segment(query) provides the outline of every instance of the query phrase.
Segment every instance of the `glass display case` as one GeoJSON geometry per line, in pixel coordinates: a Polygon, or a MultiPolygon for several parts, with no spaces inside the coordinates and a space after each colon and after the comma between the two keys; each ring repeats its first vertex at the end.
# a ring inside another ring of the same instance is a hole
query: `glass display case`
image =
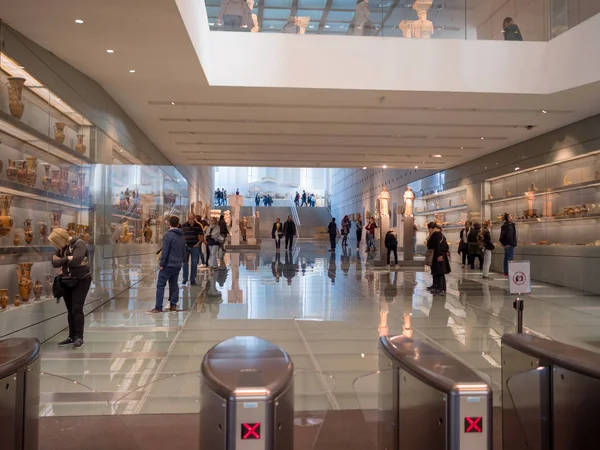
{"type": "Polygon", "coordinates": [[[93,175],[90,156],[94,154],[96,130],[88,120],[46,88],[14,60],[1,52],[0,60],[0,311],[50,298],[51,281],[55,275],[49,261],[54,250],[47,239],[54,228],[61,227],[84,240],[92,252],[94,241],[94,205],[91,199],[90,187],[93,175]]]}
{"type": "Polygon", "coordinates": [[[414,201],[414,211],[415,223],[418,228],[417,237],[417,241],[420,245],[424,242],[427,236],[427,224],[430,222],[435,222],[441,225],[450,244],[458,241],[459,230],[460,231],[468,217],[467,204],[467,186],[460,187],[446,190],[438,190],[426,192],[420,191],[416,192],[416,197],[414,201]]]}
{"type": "Polygon", "coordinates": [[[493,231],[493,237],[498,239],[503,213],[511,213],[518,224],[519,245],[600,245],[597,230],[600,223],[600,152],[594,152],[586,155],[514,173],[485,181],[483,191],[484,198],[483,203],[484,216],[489,218],[498,224],[493,231]]]}

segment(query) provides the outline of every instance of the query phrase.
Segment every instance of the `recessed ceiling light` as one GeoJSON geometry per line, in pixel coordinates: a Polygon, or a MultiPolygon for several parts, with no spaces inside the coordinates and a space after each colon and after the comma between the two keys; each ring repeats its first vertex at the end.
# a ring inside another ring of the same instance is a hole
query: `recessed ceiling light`
{"type": "Polygon", "coordinates": [[[79,24],[83,24],[84,22],[84,21],[80,19],[76,19],[75,22],[75,23],[79,24]]]}
{"type": "Polygon", "coordinates": [[[366,170],[368,168],[365,166],[364,165],[363,170],[366,170]]]}
{"type": "Polygon", "coordinates": [[[420,167],[418,166],[414,166],[415,169],[418,169],[420,167]]]}
{"type": "Polygon", "coordinates": [[[114,50],[110,49],[107,49],[107,53],[111,54],[114,53],[114,50]]]}
{"type": "Polygon", "coordinates": [[[437,155],[432,155],[433,158],[442,158],[442,155],[436,154],[437,155]]]}
{"type": "Polygon", "coordinates": [[[130,73],[134,73],[137,72],[133,69],[130,69],[129,72],[130,73]]]}
{"type": "Polygon", "coordinates": [[[540,111],[544,114],[547,114],[547,111],[545,110],[540,111]]]}
{"type": "Polygon", "coordinates": [[[513,170],[517,171],[520,170],[520,169],[521,168],[517,167],[513,170]]]}
{"type": "Polygon", "coordinates": [[[459,148],[464,149],[464,147],[462,146],[459,148]]]}
{"type": "Polygon", "coordinates": [[[330,28],[330,25],[326,25],[323,27],[327,28],[330,28]]]}
{"type": "Polygon", "coordinates": [[[209,22],[210,27],[211,26],[214,26],[216,24],[213,22],[209,22]]]}
{"type": "Polygon", "coordinates": [[[485,138],[486,137],[481,137],[481,140],[484,140],[485,138]]]}
{"type": "Polygon", "coordinates": [[[388,166],[384,164],[383,167],[383,169],[386,169],[387,167],[388,166]]]}
{"type": "Polygon", "coordinates": [[[175,102],[171,101],[170,104],[174,106],[175,104],[175,102]]]}

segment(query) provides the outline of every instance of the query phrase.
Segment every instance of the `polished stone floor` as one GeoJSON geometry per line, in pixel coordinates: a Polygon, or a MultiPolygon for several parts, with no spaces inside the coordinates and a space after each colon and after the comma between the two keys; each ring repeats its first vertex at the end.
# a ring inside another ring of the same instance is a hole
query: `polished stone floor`
{"type": "MultiPolygon", "coordinates": [[[[147,316],[154,303],[157,262],[152,256],[139,256],[106,260],[96,267],[96,276],[91,298],[114,298],[89,307],[86,318],[85,347],[79,350],[57,348],[56,343],[67,336],[63,331],[43,344],[42,363],[41,416],[55,416],[197,412],[199,393],[198,372],[203,355],[216,343],[233,336],[254,335],[277,343],[291,355],[296,368],[296,411],[372,409],[377,405],[378,336],[401,333],[407,316],[416,339],[423,339],[460,359],[489,379],[495,391],[495,404],[499,404],[500,360],[500,337],[515,330],[514,314],[506,280],[498,274],[493,280],[482,280],[480,272],[463,269],[454,263],[447,296],[431,296],[425,288],[432,278],[425,271],[375,269],[364,254],[353,249],[329,253],[325,242],[300,240],[293,252],[276,253],[270,241],[264,244],[261,252],[227,253],[220,263],[220,271],[200,271],[197,286],[180,287],[180,312],[147,316]]],[[[598,351],[600,347],[600,297],[534,282],[533,293],[526,298],[525,325],[531,332],[598,351]]]]}

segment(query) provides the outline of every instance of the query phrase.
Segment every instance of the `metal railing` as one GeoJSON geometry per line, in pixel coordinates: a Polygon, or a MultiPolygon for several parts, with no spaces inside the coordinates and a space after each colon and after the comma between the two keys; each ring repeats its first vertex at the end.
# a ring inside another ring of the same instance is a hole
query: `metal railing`
{"type": "Polygon", "coordinates": [[[297,232],[297,236],[295,237],[299,238],[300,236],[300,232],[301,222],[299,216],[297,207],[294,200],[293,196],[289,196],[290,204],[290,208],[292,216],[293,219],[296,225],[297,232]]]}

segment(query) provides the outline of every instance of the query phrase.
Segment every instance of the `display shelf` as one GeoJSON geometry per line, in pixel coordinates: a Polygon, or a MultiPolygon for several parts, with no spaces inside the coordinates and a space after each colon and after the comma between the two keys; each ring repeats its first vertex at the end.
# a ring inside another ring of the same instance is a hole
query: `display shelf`
{"type": "MultiPolygon", "coordinates": [[[[540,192],[539,191],[534,193],[534,197],[540,197],[555,194],[592,187],[600,187],[600,180],[592,180],[590,181],[574,184],[570,184],[566,186],[562,186],[554,188],[550,188],[551,190],[550,192],[546,191],[540,192]]],[[[527,194],[514,194],[514,195],[498,198],[489,199],[482,202],[484,204],[492,204],[499,203],[516,200],[529,198],[527,194]]]]}
{"type": "Polygon", "coordinates": [[[430,210],[414,212],[414,216],[422,216],[433,215],[437,213],[443,213],[467,210],[467,206],[466,204],[462,204],[459,206],[447,207],[443,208],[431,209],[430,210]]]}
{"type": "Polygon", "coordinates": [[[74,150],[67,146],[59,143],[47,135],[22,122],[4,111],[0,110],[0,131],[1,131],[17,139],[75,165],[91,164],[91,160],[85,156],[78,153],[74,150]]]}
{"type": "Polygon", "coordinates": [[[463,191],[466,192],[467,188],[466,186],[460,186],[460,187],[444,190],[440,192],[432,194],[429,194],[417,197],[415,200],[426,200],[435,198],[439,198],[441,196],[452,194],[463,191]]]}
{"type": "Polygon", "coordinates": [[[128,214],[124,211],[117,209],[113,207],[110,210],[112,216],[115,217],[131,220],[142,220],[141,216],[137,214],[131,214],[133,213],[128,214]]]}
{"type": "MultiPolygon", "coordinates": [[[[596,213],[588,214],[581,214],[576,217],[561,217],[557,216],[553,217],[545,217],[530,219],[516,219],[515,223],[519,224],[528,225],[533,225],[550,224],[558,222],[583,221],[581,220],[600,220],[600,212],[596,213]]],[[[494,224],[500,224],[504,222],[501,220],[495,220],[494,224]]]]}
{"type": "Polygon", "coordinates": [[[57,205],[64,206],[76,209],[92,209],[93,205],[86,201],[78,201],[71,197],[64,196],[43,189],[27,186],[23,184],[5,179],[0,179],[0,192],[6,194],[28,198],[57,205]]]}
{"type": "Polygon", "coordinates": [[[0,255],[11,255],[18,254],[16,255],[29,254],[43,254],[54,253],[55,250],[53,246],[49,245],[20,245],[16,246],[0,246],[0,255]]]}

